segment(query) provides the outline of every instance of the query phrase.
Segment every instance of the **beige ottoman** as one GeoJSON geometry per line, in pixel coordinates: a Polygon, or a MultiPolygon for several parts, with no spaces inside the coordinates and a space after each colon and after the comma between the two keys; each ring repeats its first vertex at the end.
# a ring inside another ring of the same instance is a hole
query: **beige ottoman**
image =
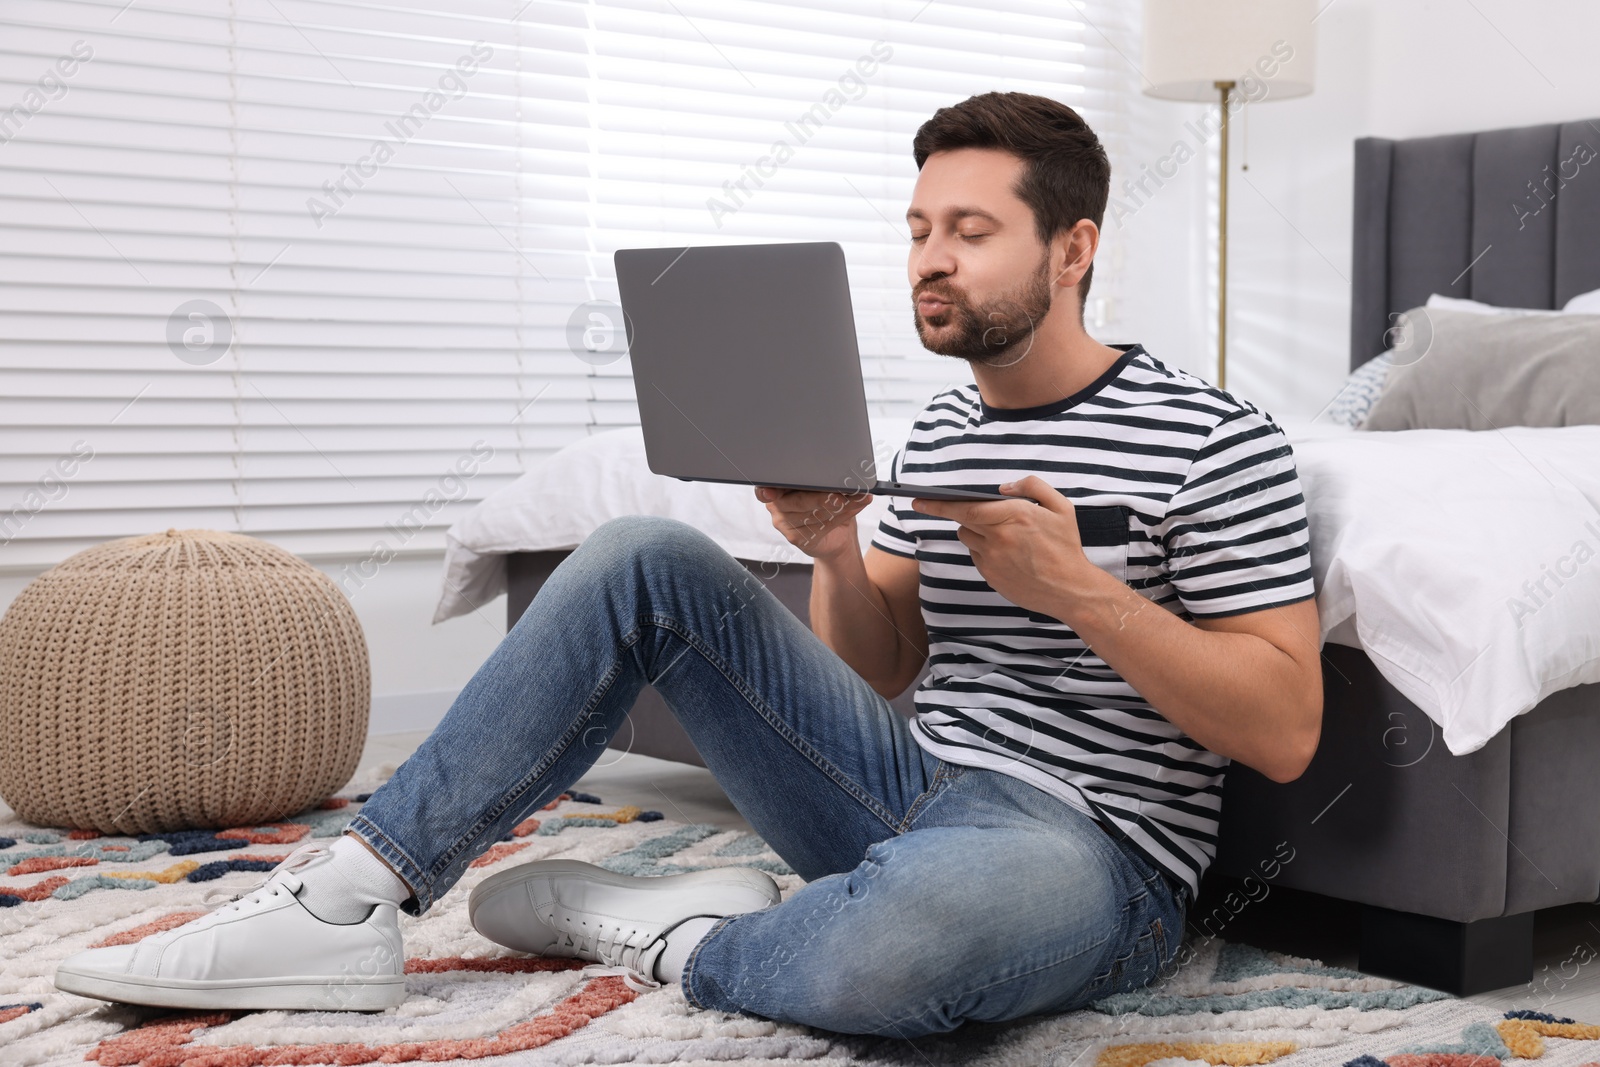
{"type": "Polygon", "coordinates": [[[0,620],[0,796],[29,822],[124,834],[265,824],[303,810],[334,793],[352,777],[363,747],[370,712],[370,670],[366,642],[352,606],[331,579],[291,553],[253,537],[208,530],[172,530],[108,542],[76,554],[30,582],[0,620]]]}

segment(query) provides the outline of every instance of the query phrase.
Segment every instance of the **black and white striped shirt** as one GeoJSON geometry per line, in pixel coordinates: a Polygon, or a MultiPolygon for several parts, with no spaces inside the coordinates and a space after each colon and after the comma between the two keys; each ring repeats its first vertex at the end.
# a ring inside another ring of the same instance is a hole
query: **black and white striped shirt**
{"type": "MultiPolygon", "coordinates": [[[[1001,483],[1036,474],[1074,501],[1087,557],[1154,602],[1186,619],[1232,615],[1300,601],[1313,596],[1306,512],[1290,448],[1280,428],[1262,411],[1185,372],[1170,370],[1135,344],[1099,379],[1065,400],[1029,409],[993,409],[984,404],[974,384],[947,389],[928,403],[894,462],[894,480],[992,492],[1001,483]]],[[[1100,821],[1194,893],[1215,852],[1225,759],[1205,749],[1162,716],[1063,623],[1016,606],[992,590],[975,568],[953,522],[912,511],[910,499],[895,498],[873,538],[874,547],[919,561],[921,608],[928,632],[930,674],[917,691],[913,735],[925,749],[951,762],[993,768],[1029,782],[1100,821]]]]}

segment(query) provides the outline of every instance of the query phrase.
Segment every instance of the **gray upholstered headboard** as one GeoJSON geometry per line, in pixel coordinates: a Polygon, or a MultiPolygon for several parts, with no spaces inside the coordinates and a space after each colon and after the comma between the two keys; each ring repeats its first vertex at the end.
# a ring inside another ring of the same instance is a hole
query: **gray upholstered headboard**
{"type": "Polygon", "coordinates": [[[1576,294],[1600,288],[1600,119],[1402,140],[1363,138],[1355,142],[1351,360],[1352,370],[1385,350],[1384,333],[1394,324],[1391,315],[1423,304],[1431,293],[1469,298],[1500,306],[1556,309],[1576,294]]]}

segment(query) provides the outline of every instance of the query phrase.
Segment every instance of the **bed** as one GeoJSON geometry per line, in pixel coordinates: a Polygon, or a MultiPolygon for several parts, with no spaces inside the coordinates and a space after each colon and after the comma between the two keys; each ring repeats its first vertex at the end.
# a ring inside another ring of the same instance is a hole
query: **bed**
{"type": "MultiPolygon", "coordinates": [[[[1305,842],[1278,877],[1281,884],[1363,904],[1361,969],[1465,994],[1526,982],[1532,978],[1533,915],[1539,909],[1600,898],[1600,789],[1591,755],[1600,750],[1600,685],[1588,684],[1556,691],[1467,756],[1439,752],[1432,723],[1357,649],[1325,645],[1325,719],[1320,749],[1304,777],[1283,786],[1243,768],[1229,768],[1216,870],[1243,878],[1279,841],[1305,842]]],[[[1506,307],[1555,309],[1600,285],[1600,181],[1570,181],[1536,199],[1532,183],[1562,169],[1579,145],[1600,146],[1600,122],[1578,122],[1403,140],[1364,138],[1355,143],[1351,366],[1355,371],[1387,349],[1398,317],[1439,293],[1506,307]]]]}
{"type": "MultiPolygon", "coordinates": [[[[1324,425],[1287,426],[1312,509],[1313,565],[1324,613],[1325,718],[1321,748],[1304,777],[1282,786],[1237,765],[1227,774],[1216,874],[1325,894],[1362,906],[1361,969],[1465,994],[1529,981],[1535,911],[1600,898],[1600,785],[1592,781],[1589,755],[1600,747],[1600,563],[1573,579],[1568,594],[1528,617],[1492,618],[1500,586],[1556,556],[1530,542],[1548,525],[1539,508],[1600,508],[1600,427],[1472,433],[1462,430],[1363,433],[1324,425]],[[1498,518],[1478,541],[1451,535],[1463,522],[1447,522],[1429,545],[1446,563],[1406,555],[1418,539],[1396,539],[1384,523],[1423,528],[1429,511],[1395,469],[1433,485],[1470,484],[1497,502],[1498,518]],[[1466,658],[1455,630],[1474,624],[1506,630],[1511,618],[1525,646],[1552,647],[1573,633],[1566,664],[1531,664],[1475,635],[1483,651],[1466,658]],[[1536,465],[1551,488],[1517,479],[1520,461],[1536,465]],[[1435,602],[1445,607],[1431,616],[1416,605],[1435,602]]],[[[1571,159],[1576,144],[1600,144],[1600,122],[1402,140],[1357,141],[1351,365],[1357,371],[1394,345],[1396,317],[1440,294],[1515,308],[1559,308],[1571,296],[1600,288],[1600,180],[1568,181],[1551,201],[1527,201],[1526,183],[1571,159]]],[[[614,430],[566,451],[562,464],[533,471],[453,527],[438,621],[506,592],[512,624],[565,553],[609,514],[675,514],[710,532],[804,620],[810,569],[773,531],[746,487],[677,484],[646,475],[638,433],[614,430]]],[[[657,694],[646,689],[615,745],[693,764],[700,758],[657,694]]],[[[881,450],[904,438],[904,426],[875,426],[881,450]]],[[[893,704],[911,714],[910,689],[893,704]]],[[[1191,924],[1207,930],[1207,915],[1190,915],[1191,924]]]]}

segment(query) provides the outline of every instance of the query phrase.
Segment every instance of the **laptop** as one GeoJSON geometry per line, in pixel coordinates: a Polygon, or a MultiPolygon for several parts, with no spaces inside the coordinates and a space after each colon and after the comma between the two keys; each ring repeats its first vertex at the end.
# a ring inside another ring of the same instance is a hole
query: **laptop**
{"type": "Polygon", "coordinates": [[[844,256],[837,242],[623,249],[614,256],[648,465],[656,473],[687,480],[951,500],[1013,500],[997,493],[880,480],[877,474],[844,256]]]}

